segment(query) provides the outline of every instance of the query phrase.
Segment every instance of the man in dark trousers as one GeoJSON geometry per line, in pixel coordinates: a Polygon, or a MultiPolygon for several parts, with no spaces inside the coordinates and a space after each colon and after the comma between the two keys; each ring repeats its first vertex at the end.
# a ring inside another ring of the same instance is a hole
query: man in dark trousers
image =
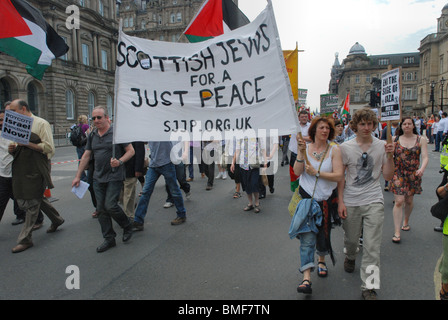
{"type": "Polygon", "coordinates": [[[133,157],[135,153],[134,149],[131,144],[125,144],[113,145],[113,127],[110,122],[106,107],[98,106],[93,109],[92,114],[92,119],[96,128],[92,133],[92,137],[88,139],[85,151],[81,159],[77,173],[72,183],[72,186],[78,187],[80,183],[82,173],[88,166],[92,152],[94,157],[93,188],[97,203],[98,218],[104,239],[104,242],[97,248],[97,252],[103,252],[115,246],[116,245],[115,238],[116,234],[113,228],[112,218],[124,229],[122,240],[126,242],[130,240],[132,236],[132,225],[122,208],[118,204],[120,193],[122,189],[125,178],[125,172],[124,163],[133,157]],[[113,148],[115,148],[115,157],[113,152],[113,148]]]}

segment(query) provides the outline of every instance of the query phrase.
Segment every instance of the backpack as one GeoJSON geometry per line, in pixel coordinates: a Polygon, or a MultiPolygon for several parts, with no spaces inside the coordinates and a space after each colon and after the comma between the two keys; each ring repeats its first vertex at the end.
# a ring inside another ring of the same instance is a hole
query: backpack
{"type": "Polygon", "coordinates": [[[87,139],[87,138],[83,132],[82,133],[82,129],[80,125],[76,125],[71,128],[70,140],[73,145],[77,147],[81,147],[85,145],[86,145],[87,139]]]}

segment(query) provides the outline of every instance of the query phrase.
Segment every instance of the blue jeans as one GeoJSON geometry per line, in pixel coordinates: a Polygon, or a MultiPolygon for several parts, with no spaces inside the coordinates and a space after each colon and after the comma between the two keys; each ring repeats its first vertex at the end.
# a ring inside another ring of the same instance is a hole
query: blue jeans
{"type": "Polygon", "coordinates": [[[101,228],[103,236],[107,241],[111,241],[115,238],[116,234],[113,228],[112,219],[118,223],[120,227],[125,228],[133,227],[132,225],[122,208],[118,205],[119,198],[123,185],[123,181],[113,181],[106,183],[100,183],[95,180],[93,182],[93,188],[97,203],[96,209],[98,213],[98,218],[101,228]]]}
{"type": "Polygon", "coordinates": [[[300,259],[301,265],[299,269],[301,273],[308,269],[314,270],[315,266],[314,260],[316,244],[317,235],[313,232],[305,232],[307,233],[302,233],[297,236],[300,241],[300,259]]]}
{"type": "Polygon", "coordinates": [[[438,131],[436,135],[436,139],[435,143],[436,143],[435,147],[435,151],[440,151],[440,145],[443,140],[443,131],[438,131]]]}
{"type": "Polygon", "coordinates": [[[177,216],[182,218],[186,216],[186,210],[184,206],[182,195],[179,187],[177,183],[176,172],[175,167],[173,163],[169,163],[165,165],[160,167],[149,167],[145,179],[145,183],[141,193],[141,196],[136,209],[135,214],[134,221],[140,223],[144,223],[144,219],[146,215],[148,206],[149,204],[150,198],[154,190],[155,185],[159,177],[163,175],[165,179],[165,182],[170,191],[175,206],[177,210],[177,216]]]}
{"type": "MultiPolygon", "coordinates": [[[[77,155],[79,160],[81,159],[85,151],[85,146],[81,146],[83,147],[76,147],[77,155]]],[[[85,171],[83,171],[81,176],[81,180],[85,182],[87,182],[87,177],[85,171]]],[[[79,163],[78,161],[78,165],[79,167],[79,163]]]]}

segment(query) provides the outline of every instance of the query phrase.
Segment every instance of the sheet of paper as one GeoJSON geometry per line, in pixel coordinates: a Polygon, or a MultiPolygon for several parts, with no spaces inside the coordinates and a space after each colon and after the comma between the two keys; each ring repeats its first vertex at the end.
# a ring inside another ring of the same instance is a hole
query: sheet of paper
{"type": "Polygon", "coordinates": [[[78,187],[74,187],[72,188],[72,192],[80,199],[82,199],[84,195],[88,189],[89,188],[89,184],[83,181],[80,181],[80,183],[78,187]]]}

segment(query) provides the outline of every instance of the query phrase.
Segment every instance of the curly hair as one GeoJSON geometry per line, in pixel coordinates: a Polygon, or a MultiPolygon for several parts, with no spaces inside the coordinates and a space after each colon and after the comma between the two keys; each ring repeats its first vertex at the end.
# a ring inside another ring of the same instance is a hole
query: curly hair
{"type": "Polygon", "coordinates": [[[352,118],[351,125],[351,127],[352,131],[356,133],[358,124],[363,121],[368,122],[372,121],[371,122],[373,123],[373,127],[376,128],[378,124],[377,114],[368,107],[363,108],[356,111],[352,118]]]}
{"type": "Polygon", "coordinates": [[[313,118],[310,126],[308,130],[308,134],[312,141],[314,142],[318,123],[320,122],[324,122],[328,124],[330,129],[328,140],[333,140],[335,136],[335,128],[334,121],[332,118],[324,117],[316,117],[314,118],[313,118]]]}

